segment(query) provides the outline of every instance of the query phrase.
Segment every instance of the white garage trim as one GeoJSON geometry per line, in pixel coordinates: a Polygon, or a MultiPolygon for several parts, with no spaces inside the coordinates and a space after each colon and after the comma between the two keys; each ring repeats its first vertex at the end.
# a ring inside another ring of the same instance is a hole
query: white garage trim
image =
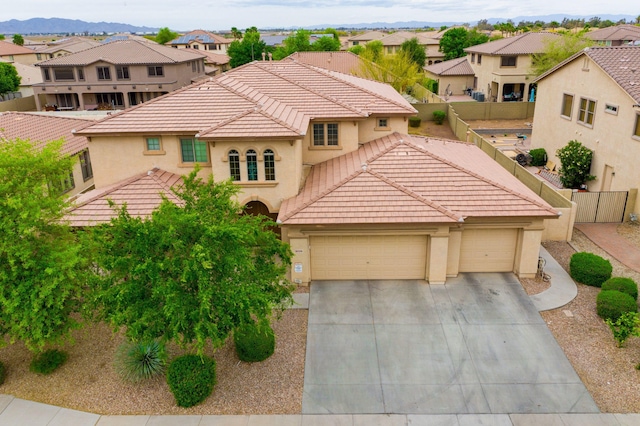
{"type": "Polygon", "coordinates": [[[460,254],[460,263],[459,272],[509,272],[514,270],[514,265],[516,253],[518,237],[518,229],[514,228],[494,229],[466,229],[462,232],[462,236],[460,254]]]}

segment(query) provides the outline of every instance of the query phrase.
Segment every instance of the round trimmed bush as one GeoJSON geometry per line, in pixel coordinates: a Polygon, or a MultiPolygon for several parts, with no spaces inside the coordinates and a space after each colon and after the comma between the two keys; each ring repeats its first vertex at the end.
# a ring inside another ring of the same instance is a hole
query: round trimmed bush
{"type": "Polygon", "coordinates": [[[63,351],[55,349],[50,349],[35,356],[32,360],[30,366],[30,371],[41,374],[46,375],[51,373],[61,366],[67,359],[67,353],[63,351]]]}
{"type": "Polygon", "coordinates": [[[634,280],[630,278],[620,277],[613,277],[605,281],[602,285],[602,290],[617,290],[623,293],[629,294],[636,301],[638,297],[638,287],[634,280]]]}
{"type": "Polygon", "coordinates": [[[275,335],[272,328],[267,321],[260,323],[251,323],[243,325],[234,330],[234,341],[237,355],[242,361],[249,362],[259,362],[265,360],[273,354],[275,349],[275,335]]]}
{"type": "Polygon", "coordinates": [[[439,125],[443,124],[444,121],[446,117],[446,115],[445,111],[437,110],[433,112],[433,115],[435,123],[439,125]]]}
{"type": "Polygon", "coordinates": [[[0,364],[0,385],[2,385],[4,383],[6,372],[4,364],[1,361],[0,364]]]}
{"type": "Polygon", "coordinates": [[[607,260],[599,256],[592,253],[583,252],[579,252],[573,254],[570,260],[570,274],[572,278],[578,282],[588,285],[597,287],[601,287],[602,284],[611,277],[612,269],[611,263],[607,260]]]}
{"type": "Polygon", "coordinates": [[[209,357],[194,355],[184,355],[173,360],[169,365],[167,371],[167,382],[178,406],[183,407],[190,407],[198,404],[206,399],[211,393],[215,384],[216,379],[215,372],[215,360],[209,357]]]}
{"type": "Polygon", "coordinates": [[[603,290],[598,295],[596,301],[597,314],[604,319],[610,319],[611,321],[615,321],[626,312],[637,312],[637,304],[633,297],[617,290],[603,290]]]}
{"type": "Polygon", "coordinates": [[[547,154],[545,149],[543,148],[538,148],[536,149],[532,149],[528,152],[531,156],[531,165],[534,166],[544,166],[547,162],[547,154]]]}
{"type": "Polygon", "coordinates": [[[411,116],[413,117],[409,117],[408,122],[409,126],[412,127],[419,127],[421,123],[421,119],[420,118],[416,116],[411,116]]]}

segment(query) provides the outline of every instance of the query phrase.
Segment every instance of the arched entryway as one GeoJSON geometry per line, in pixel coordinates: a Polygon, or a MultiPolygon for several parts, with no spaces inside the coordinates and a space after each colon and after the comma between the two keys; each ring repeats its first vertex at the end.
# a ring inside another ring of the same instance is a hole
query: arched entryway
{"type": "MultiPolygon", "coordinates": [[[[259,215],[265,216],[269,218],[275,222],[279,213],[271,213],[268,207],[263,203],[259,201],[250,201],[245,205],[244,214],[259,215]]],[[[270,229],[280,237],[281,235],[281,228],[277,226],[270,229]]]]}

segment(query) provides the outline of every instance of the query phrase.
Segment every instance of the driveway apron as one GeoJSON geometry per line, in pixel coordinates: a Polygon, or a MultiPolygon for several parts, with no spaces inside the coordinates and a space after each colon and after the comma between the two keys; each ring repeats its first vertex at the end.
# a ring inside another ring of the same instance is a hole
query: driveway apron
{"type": "Polygon", "coordinates": [[[595,413],[599,410],[514,274],[462,274],[443,285],[429,285],[424,281],[318,281],[311,284],[303,404],[303,414],[383,413],[430,414],[532,413],[595,413]]]}

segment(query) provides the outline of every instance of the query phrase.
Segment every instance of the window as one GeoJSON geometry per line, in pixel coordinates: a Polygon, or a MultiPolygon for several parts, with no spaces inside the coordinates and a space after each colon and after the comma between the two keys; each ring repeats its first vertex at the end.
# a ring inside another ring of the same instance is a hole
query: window
{"type": "Polygon", "coordinates": [[[97,67],[97,70],[98,80],[111,80],[110,72],[110,68],[108,67],[97,67]]]}
{"type": "Polygon", "coordinates": [[[377,127],[380,128],[388,128],[388,119],[386,118],[379,118],[377,121],[377,127]]]}
{"type": "Polygon", "coordinates": [[[515,56],[502,56],[501,59],[501,66],[504,67],[515,67],[516,65],[517,57],[515,56]]]}
{"type": "Polygon", "coordinates": [[[640,138],[640,114],[637,114],[636,117],[634,131],[633,136],[639,138],[640,138]]]}
{"type": "Polygon", "coordinates": [[[234,181],[240,181],[241,177],[240,172],[240,164],[239,153],[235,150],[231,150],[228,155],[231,179],[234,181]]]}
{"type": "Polygon", "coordinates": [[[338,123],[313,123],[313,146],[338,146],[338,123]]]}
{"type": "Polygon", "coordinates": [[[42,55],[40,53],[36,53],[36,59],[38,60],[42,60],[42,55]]]}
{"type": "Polygon", "coordinates": [[[581,98],[580,101],[579,111],[579,115],[577,120],[578,122],[589,126],[593,126],[595,110],[596,102],[592,100],[584,98],[581,98]]]}
{"type": "Polygon", "coordinates": [[[128,66],[117,66],[116,69],[117,79],[120,80],[126,80],[130,79],[129,68],[128,66]]]}
{"type": "Polygon", "coordinates": [[[207,149],[206,142],[199,141],[195,139],[180,139],[181,146],[182,160],[184,163],[203,162],[208,162],[207,149]]]}
{"type": "Polygon", "coordinates": [[[89,152],[88,150],[84,150],[79,156],[82,173],[84,182],[93,177],[93,174],[89,152]]]}
{"type": "Polygon", "coordinates": [[[160,138],[158,137],[147,137],[146,140],[146,150],[149,151],[160,151],[161,149],[160,138]]]}
{"type": "Polygon", "coordinates": [[[275,156],[273,151],[269,149],[265,150],[263,155],[264,159],[265,180],[270,181],[275,181],[275,156]]]}
{"type": "Polygon", "coordinates": [[[353,46],[359,45],[359,41],[353,41],[353,46]]]}
{"type": "Polygon", "coordinates": [[[67,192],[71,190],[75,187],[75,184],[72,171],[69,174],[62,177],[54,178],[50,181],[48,186],[50,191],[54,192],[58,194],[62,194],[67,192]]]}
{"type": "Polygon", "coordinates": [[[85,80],[84,74],[84,70],[81,68],[77,68],[77,70],[78,80],[83,81],[85,80]]]}
{"type": "Polygon", "coordinates": [[[199,46],[198,45],[194,45],[193,48],[193,49],[198,50],[199,50],[199,46]]]}
{"type": "Polygon", "coordinates": [[[471,63],[475,63],[475,53],[472,53],[471,56],[471,63]]]}
{"type": "Polygon", "coordinates": [[[110,104],[114,106],[124,106],[124,98],[122,93],[118,92],[116,93],[97,93],[96,96],[97,103],[106,103],[110,104]]]}
{"type": "Polygon", "coordinates": [[[151,76],[162,76],[164,75],[162,66],[148,66],[148,75],[151,76]]]}
{"type": "Polygon", "coordinates": [[[250,181],[258,181],[257,155],[256,151],[252,150],[248,150],[246,154],[247,169],[248,179],[250,181]]]}
{"type": "Polygon", "coordinates": [[[618,113],[618,106],[616,105],[609,104],[605,104],[605,112],[609,113],[610,114],[617,115],[618,113]]]}
{"type": "Polygon", "coordinates": [[[51,77],[49,68],[43,68],[44,78],[45,81],[51,81],[51,77]]]}
{"type": "Polygon", "coordinates": [[[75,79],[74,75],[73,68],[54,68],[54,79],[57,81],[74,81],[75,79]]]}
{"type": "Polygon", "coordinates": [[[477,64],[480,65],[482,61],[482,55],[480,54],[478,54],[477,60],[477,64]]]}
{"type": "Polygon", "coordinates": [[[196,61],[192,61],[191,66],[192,64],[192,72],[194,72],[195,74],[196,70],[196,66],[197,68],[196,61]]]}
{"type": "Polygon", "coordinates": [[[562,105],[561,115],[570,119],[572,115],[573,95],[567,94],[563,94],[562,105]]]}

